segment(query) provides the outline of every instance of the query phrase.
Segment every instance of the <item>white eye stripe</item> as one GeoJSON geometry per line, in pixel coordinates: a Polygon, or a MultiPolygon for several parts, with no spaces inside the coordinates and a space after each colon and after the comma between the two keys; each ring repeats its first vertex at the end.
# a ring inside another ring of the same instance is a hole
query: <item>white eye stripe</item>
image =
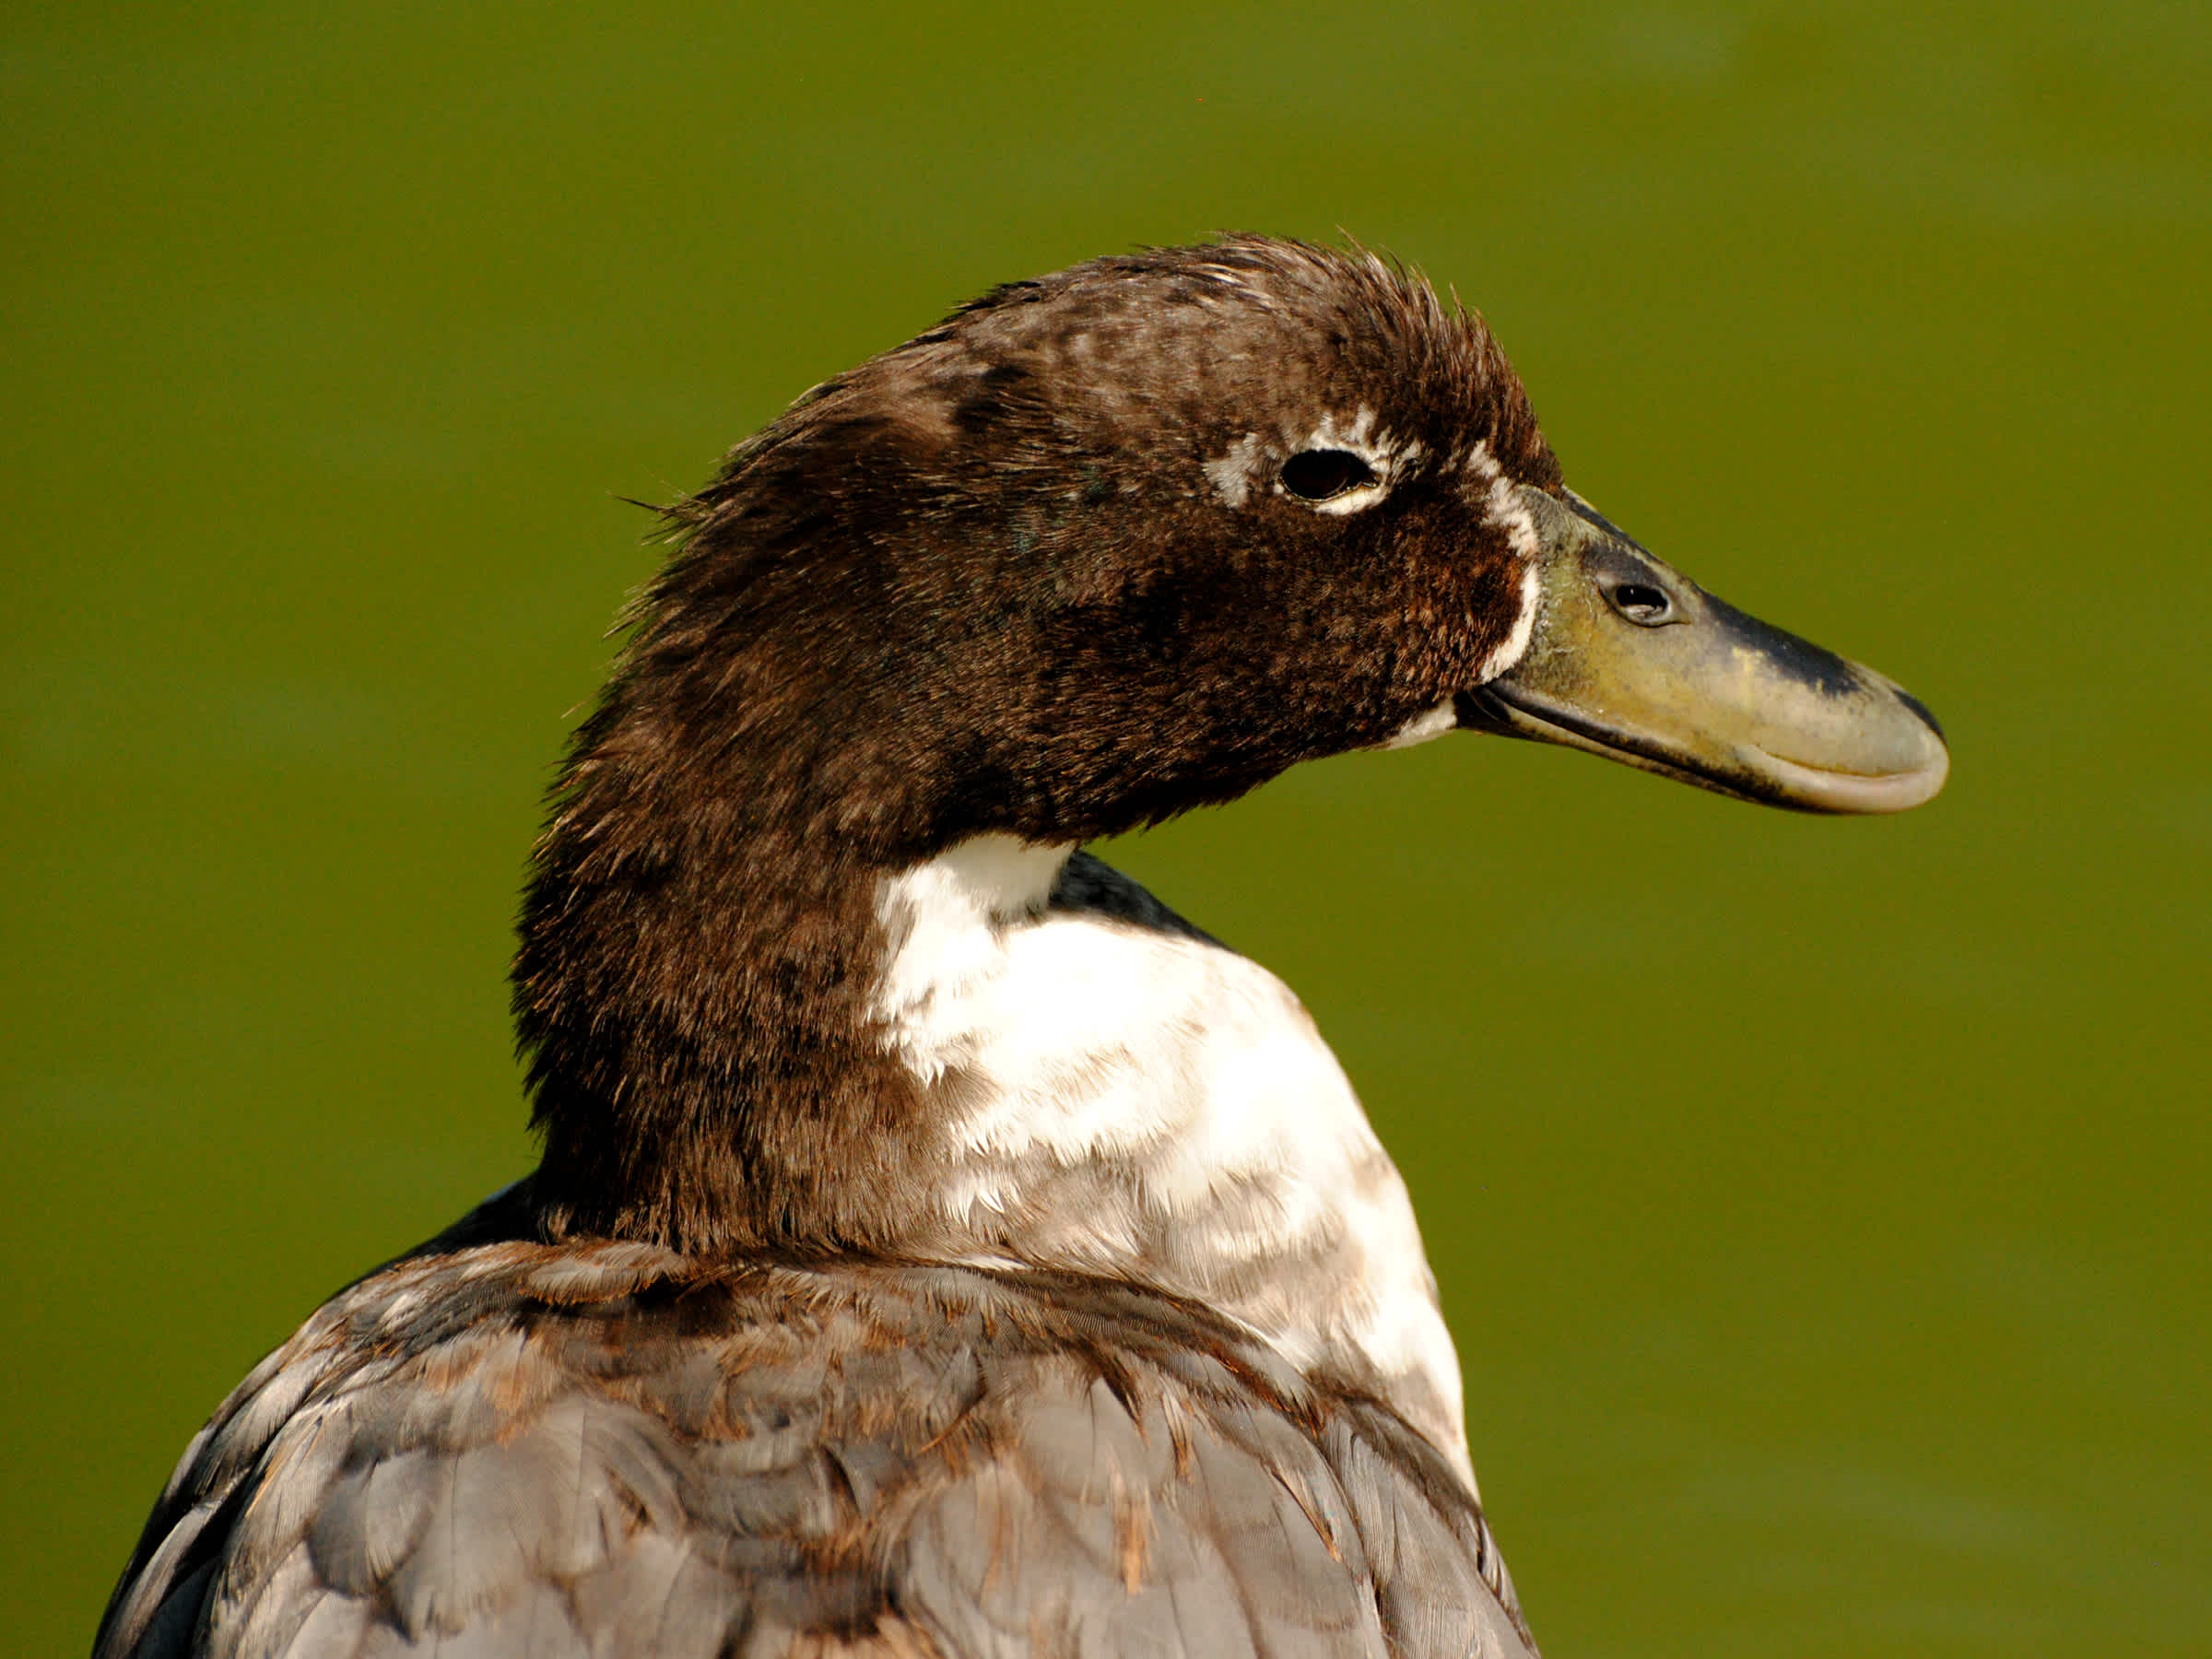
{"type": "Polygon", "coordinates": [[[1255,488],[1294,500],[1312,511],[1337,516],[1356,512],[1376,504],[1426,459],[1426,451],[1419,441],[1380,429],[1375,409],[1362,404],[1347,420],[1330,412],[1309,432],[1285,431],[1272,443],[1258,431],[1244,432],[1226,452],[1203,463],[1203,470],[1219,499],[1231,509],[1244,509],[1255,488]],[[1282,467],[1299,455],[1340,452],[1358,459],[1372,476],[1368,481],[1318,499],[1285,487],[1282,467]]]}
{"type": "MultiPolygon", "coordinates": [[[[1347,422],[1332,413],[1325,416],[1315,429],[1289,449],[1289,455],[1334,451],[1355,456],[1372,474],[1371,480],[1322,499],[1303,502],[1316,512],[1339,516],[1359,512],[1382,500],[1397,482],[1409,474],[1425,455],[1418,441],[1400,438],[1380,427],[1375,408],[1362,404],[1347,422]]],[[[1276,488],[1278,494],[1297,495],[1284,487],[1278,467],[1276,488]]]]}
{"type": "Polygon", "coordinates": [[[1365,457],[1349,451],[1300,451],[1300,455],[1338,453],[1350,454],[1367,467],[1369,476],[1366,480],[1326,495],[1313,496],[1289,487],[1284,472],[1277,472],[1277,493],[1291,497],[1318,512],[1339,516],[1360,511],[1380,501],[1388,492],[1391,480],[1384,476],[1365,457]]]}
{"type": "Polygon", "coordinates": [[[1340,517],[1362,511],[1380,502],[1388,493],[1387,488],[1380,483],[1340,493],[1324,500],[1305,503],[1314,512],[1340,517]]]}

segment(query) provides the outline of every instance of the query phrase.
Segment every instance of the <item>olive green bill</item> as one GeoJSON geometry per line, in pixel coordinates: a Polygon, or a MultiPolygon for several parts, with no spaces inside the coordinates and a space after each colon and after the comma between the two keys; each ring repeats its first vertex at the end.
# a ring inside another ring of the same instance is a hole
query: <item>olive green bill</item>
{"type": "Polygon", "coordinates": [[[1934,797],[1948,774],[1948,753],[1936,719],[1918,700],[1878,674],[1734,609],[1645,551],[1577,497],[1524,488],[1520,496],[1534,517],[1540,549],[1538,608],[1527,651],[1511,670],[1457,700],[1461,726],[1575,747],[1735,797],[1813,812],[1871,813],[1902,811],[1934,797]]]}

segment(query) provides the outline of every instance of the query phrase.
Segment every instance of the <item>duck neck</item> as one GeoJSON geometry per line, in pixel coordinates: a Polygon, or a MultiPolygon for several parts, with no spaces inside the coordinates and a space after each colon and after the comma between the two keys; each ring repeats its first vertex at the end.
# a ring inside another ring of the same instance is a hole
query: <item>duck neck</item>
{"type": "Polygon", "coordinates": [[[585,834],[596,813],[565,813],[541,850],[517,967],[517,998],[546,1149],[535,1194],[548,1232],[648,1239],[695,1253],[862,1251],[969,1265],[1056,1269],[1138,1281],[1204,1302],[1267,1338],[1292,1361],[1386,1396],[1448,1453],[1464,1461],[1456,1364],[1404,1185],[1303,1007],[1274,976],[1184,924],[1129,880],[1071,850],[989,833],[904,857],[759,830],[733,843],[719,814],[671,818],[658,803],[665,833],[647,854],[611,857],[615,830],[585,834]]]}
{"type": "Polygon", "coordinates": [[[515,1013],[545,1156],[534,1185],[547,1231],[648,1240],[694,1253],[889,1246],[904,1227],[921,1116],[916,1088],[882,1041],[872,1010],[884,954],[876,895],[883,873],[905,859],[866,830],[841,833],[799,789],[760,769],[728,788],[706,787],[669,759],[690,747],[682,733],[654,734],[605,713],[583,733],[526,890],[513,976],[515,1013]]]}

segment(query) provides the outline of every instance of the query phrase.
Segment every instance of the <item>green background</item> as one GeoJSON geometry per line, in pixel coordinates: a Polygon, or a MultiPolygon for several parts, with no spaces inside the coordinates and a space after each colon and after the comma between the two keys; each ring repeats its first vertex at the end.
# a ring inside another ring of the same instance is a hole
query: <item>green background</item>
{"type": "Polygon", "coordinates": [[[999,6],[818,13],[735,6],[9,6],[3,25],[6,512],[0,644],[6,1097],[0,1107],[0,1602],[16,1652],[81,1651],[152,1495],[204,1413],[325,1293],[528,1166],[501,982],[518,875],[565,723],[596,685],[617,603],[652,565],[629,496],[666,499],[795,394],[997,280],[1227,227],[1363,239],[1409,257],[1486,311],[1525,376],[1574,485],[1653,547],[1734,602],[1893,674],[1944,716],[1956,757],[1947,794],[1903,819],[1820,822],[1758,811],[1561,751],[1465,738],[1324,764],[1109,853],[1306,996],[1409,1175],[1464,1352],[1477,1465],[1536,1630],[1553,1655],[2202,1653],[2211,1647],[2205,1021],[2212,774],[2205,757],[2212,7],[2007,2],[1971,6],[1548,5],[1541,7],[999,6]]]}

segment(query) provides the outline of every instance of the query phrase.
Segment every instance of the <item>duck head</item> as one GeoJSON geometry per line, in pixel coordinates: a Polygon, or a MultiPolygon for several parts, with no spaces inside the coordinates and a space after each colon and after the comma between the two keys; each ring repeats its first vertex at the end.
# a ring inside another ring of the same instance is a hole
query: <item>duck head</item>
{"type": "MultiPolygon", "coordinates": [[[[734,1170],[771,1154],[744,1125],[768,1115],[818,1125],[813,1156],[834,1163],[838,1124],[897,1119],[896,1083],[871,1072],[862,1011],[874,966],[872,883],[983,834],[1064,847],[1242,794],[1301,759],[1469,729],[1569,744],[1739,797],[1824,812],[1894,811],[1935,794],[1947,761],[1933,719],[1887,679],[1730,609],[1643,550],[1567,488],[1520,383],[1483,324],[1380,260],[1263,238],[1098,261],[993,292],[909,343],[817,388],[731,455],[712,485],[670,511],[677,547],[636,609],[635,630],[595,714],[580,729],[524,910],[516,1001],[553,1169],[582,1158],[573,1194],[650,1181],[653,1137],[711,1124],[734,1170]]],[[[782,1192],[787,1219],[810,1201],[782,1192]]]]}
{"type": "Polygon", "coordinates": [[[755,729],[776,734],[729,782],[814,798],[842,830],[902,854],[983,830],[1076,841],[1241,794],[1300,759],[1460,726],[1569,744],[1741,797],[1822,811],[1894,811],[1934,794],[1947,765],[1934,721],[1888,680],[1735,611],[1657,560],[1565,488],[1520,383],[1483,325],[1375,259],[1250,239],[1097,263],[998,290],[914,341],[817,390],[731,459],[719,481],[677,511],[686,545],[649,601],[629,674],[668,685],[691,764],[711,764],[755,729]]]}

